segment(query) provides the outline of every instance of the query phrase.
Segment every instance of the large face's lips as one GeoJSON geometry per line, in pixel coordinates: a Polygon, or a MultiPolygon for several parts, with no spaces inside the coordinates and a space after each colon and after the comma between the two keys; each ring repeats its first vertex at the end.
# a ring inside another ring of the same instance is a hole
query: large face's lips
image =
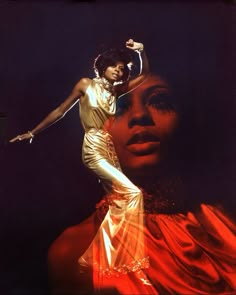
{"type": "Polygon", "coordinates": [[[160,138],[158,136],[146,131],[141,131],[136,133],[128,140],[127,145],[135,144],[139,143],[154,142],[159,142],[160,140],[160,138]]]}
{"type": "Polygon", "coordinates": [[[157,136],[153,134],[146,131],[142,131],[135,134],[129,139],[126,145],[127,145],[127,149],[132,153],[139,155],[145,155],[150,154],[157,151],[159,149],[160,143],[160,138],[157,136]]]}

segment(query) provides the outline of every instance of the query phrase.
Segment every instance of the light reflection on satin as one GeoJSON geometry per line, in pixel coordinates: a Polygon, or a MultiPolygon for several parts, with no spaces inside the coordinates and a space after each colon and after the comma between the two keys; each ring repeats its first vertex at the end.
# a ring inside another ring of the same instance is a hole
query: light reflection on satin
{"type": "Polygon", "coordinates": [[[145,252],[143,226],[143,195],[139,188],[134,185],[122,172],[116,154],[110,134],[103,130],[106,122],[115,112],[115,99],[113,104],[103,105],[108,100],[102,100],[100,96],[107,95],[107,91],[103,90],[93,79],[87,90],[85,95],[80,101],[80,113],[81,121],[85,131],[82,153],[82,157],[84,164],[96,174],[102,182],[108,194],[107,200],[109,204],[109,209],[99,229],[90,245],[83,255],[78,260],[80,265],[87,266],[92,266],[93,270],[98,272],[98,280],[94,280],[94,284],[97,289],[105,277],[110,277],[114,275],[123,275],[132,272],[137,272],[137,278],[143,282],[147,283],[148,281],[145,275],[141,270],[149,266],[148,258],[145,252]]]}

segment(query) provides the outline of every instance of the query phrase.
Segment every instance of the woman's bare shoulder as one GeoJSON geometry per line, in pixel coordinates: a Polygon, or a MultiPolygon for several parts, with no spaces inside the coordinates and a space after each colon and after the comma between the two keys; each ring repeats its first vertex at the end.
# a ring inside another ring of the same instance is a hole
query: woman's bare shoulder
{"type": "Polygon", "coordinates": [[[92,79],[85,77],[81,78],[78,82],[78,83],[81,87],[86,88],[88,87],[92,80],[92,79]]]}
{"type": "Polygon", "coordinates": [[[74,90],[79,91],[84,94],[86,91],[92,80],[93,79],[88,78],[84,78],[84,77],[80,79],[76,84],[74,88],[74,90]]]}
{"type": "Polygon", "coordinates": [[[77,82],[82,84],[86,86],[87,86],[91,83],[92,79],[87,77],[84,77],[82,78],[77,82]]]}

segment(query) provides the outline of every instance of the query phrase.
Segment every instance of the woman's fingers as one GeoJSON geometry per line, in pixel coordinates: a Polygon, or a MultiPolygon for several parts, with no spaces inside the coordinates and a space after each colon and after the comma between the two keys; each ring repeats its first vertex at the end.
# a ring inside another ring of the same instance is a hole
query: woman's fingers
{"type": "Polygon", "coordinates": [[[134,42],[133,39],[129,39],[126,43],[126,45],[131,46],[132,46],[134,42]]]}
{"type": "Polygon", "coordinates": [[[8,141],[11,142],[11,143],[16,141],[19,140],[20,140],[18,136],[14,138],[8,141]]]}
{"type": "Polygon", "coordinates": [[[139,42],[135,42],[133,39],[129,39],[126,43],[126,47],[135,51],[135,50],[142,51],[143,49],[143,44],[139,42]]]}
{"type": "Polygon", "coordinates": [[[27,133],[25,134],[19,135],[15,137],[8,141],[11,143],[18,141],[22,141],[23,140],[31,138],[29,137],[31,136],[27,133]]]}

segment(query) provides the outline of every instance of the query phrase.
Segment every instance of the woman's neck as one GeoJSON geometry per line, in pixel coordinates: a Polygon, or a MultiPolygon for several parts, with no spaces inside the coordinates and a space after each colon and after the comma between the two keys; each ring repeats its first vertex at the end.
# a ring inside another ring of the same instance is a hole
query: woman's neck
{"type": "Polygon", "coordinates": [[[114,86],[112,82],[108,80],[104,77],[98,77],[94,79],[103,87],[103,88],[112,93],[114,92],[114,86]]]}

